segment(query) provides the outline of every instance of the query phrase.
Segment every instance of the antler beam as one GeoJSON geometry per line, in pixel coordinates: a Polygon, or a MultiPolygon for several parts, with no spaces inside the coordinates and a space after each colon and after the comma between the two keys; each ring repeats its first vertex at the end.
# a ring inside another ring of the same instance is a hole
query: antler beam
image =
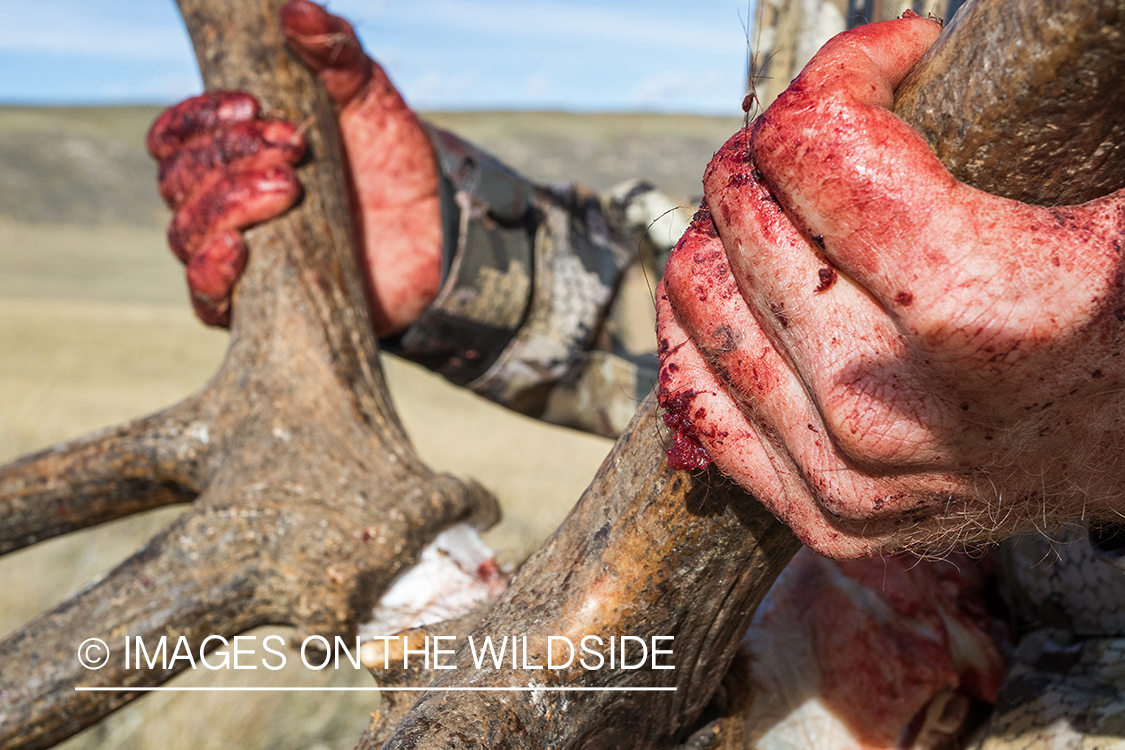
{"type": "Polygon", "coordinates": [[[163,502],[195,498],[190,511],[104,579],[0,642],[1,749],[49,747],[140,694],[75,692],[74,686],[140,687],[161,684],[185,666],[125,670],[122,661],[95,672],[84,669],[75,657],[80,643],[91,636],[118,645],[126,635],[186,637],[197,654],[206,635],[232,635],[262,624],[288,624],[324,636],[352,633],[397,572],[415,561],[422,547],[448,526],[466,519],[484,527],[499,517],[495,500],[479,486],[429,471],[415,455],[386,393],[354,254],[346,188],[331,106],[310,73],[288,55],[276,20],[281,2],[185,1],[181,4],[209,87],[252,89],[268,107],[309,125],[306,134],[314,158],[298,171],[306,193],[297,209],[247,234],[251,258],[239,287],[230,347],[221,369],[202,392],[170,411],[94,438],[88,438],[0,470],[6,510],[16,513],[18,527],[4,536],[5,550],[163,502]]]}

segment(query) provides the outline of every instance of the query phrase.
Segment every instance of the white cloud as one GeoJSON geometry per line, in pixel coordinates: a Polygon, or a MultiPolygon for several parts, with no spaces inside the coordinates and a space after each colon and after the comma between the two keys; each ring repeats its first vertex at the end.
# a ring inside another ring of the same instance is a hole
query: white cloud
{"type": "MultiPolygon", "coordinates": [[[[632,106],[660,109],[715,110],[741,75],[745,47],[739,9],[745,17],[745,0],[713,0],[688,6],[678,0],[333,0],[330,10],[350,19],[413,105],[430,108],[555,106],[580,109],[615,109],[632,106]],[[665,68],[685,74],[665,74],[665,68]]],[[[173,0],[0,0],[0,53],[35,61],[37,98],[48,101],[151,98],[170,101],[198,88],[193,54],[173,0]],[[75,71],[75,56],[82,57],[82,71],[75,71]]],[[[29,96],[12,81],[0,83],[0,98],[29,96]]]]}
{"type": "Polygon", "coordinates": [[[432,71],[424,73],[418,77],[405,81],[402,87],[409,90],[410,105],[422,108],[431,107],[442,102],[461,99],[476,85],[481,81],[482,75],[476,70],[463,70],[451,75],[445,75],[432,71]]]}
{"type": "Polygon", "coordinates": [[[103,101],[118,102],[160,102],[173,101],[203,92],[202,80],[199,75],[177,72],[126,81],[108,81],[91,93],[92,98],[103,101]]]}

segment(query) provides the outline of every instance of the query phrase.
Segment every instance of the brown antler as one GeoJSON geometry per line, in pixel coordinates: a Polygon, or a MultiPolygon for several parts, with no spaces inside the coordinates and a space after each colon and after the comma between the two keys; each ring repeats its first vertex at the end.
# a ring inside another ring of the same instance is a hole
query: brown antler
{"type": "Polygon", "coordinates": [[[126,669],[120,651],[123,636],[187,636],[196,654],[206,634],[229,636],[266,623],[291,624],[322,635],[346,634],[366,615],[391,578],[445,527],[465,519],[488,525],[498,516],[494,500],[478,486],[431,473],[415,455],[387,396],[354,259],[345,185],[331,107],[311,75],[288,55],[276,19],[280,2],[243,3],[186,1],[181,4],[210,88],[247,88],[295,122],[314,121],[307,134],[314,158],[299,171],[306,194],[300,207],[246,235],[252,257],[239,289],[230,347],[223,366],[204,391],[162,414],[28,458],[0,470],[0,510],[6,514],[0,549],[6,552],[48,537],[166,503],[194,500],[192,510],[103,579],[1,642],[0,747],[47,747],[103,717],[138,694],[75,692],[74,686],[152,686],[168,680],[179,669],[126,669]],[[103,639],[117,652],[108,665],[97,671],[83,669],[75,656],[80,643],[89,636],[103,639]]]}
{"type": "Polygon", "coordinates": [[[896,93],[895,111],[923,134],[941,159],[959,179],[981,189],[1021,201],[1045,205],[1078,204],[1112,192],[1125,185],[1125,89],[1125,4],[1122,0],[1061,0],[1033,2],[979,0],[967,4],[896,93]]]}
{"type": "MultiPolygon", "coordinates": [[[[483,524],[495,515],[494,503],[478,488],[427,472],[411,451],[383,387],[350,246],[344,187],[330,109],[308,74],[286,55],[275,19],[280,1],[181,0],[208,85],[251,90],[292,120],[316,119],[308,134],[314,158],[300,173],[308,194],[300,208],[248,234],[252,260],[240,285],[230,351],[221,370],[202,393],[161,415],[27,459],[0,470],[0,510],[19,520],[0,536],[0,550],[9,551],[50,536],[165,503],[195,498],[192,510],[103,580],[1,642],[0,748],[48,746],[108,713],[135,695],[74,693],[73,685],[154,685],[171,677],[172,670],[82,670],[73,655],[84,637],[187,635],[196,650],[204,634],[230,635],[263,623],[290,623],[325,634],[346,631],[426,541],[455,520],[471,516],[483,524]]],[[[790,534],[750,499],[712,472],[692,475],[667,468],[656,403],[648,400],[565,524],[522,570],[511,590],[472,632],[481,635],[529,635],[530,661],[539,661],[545,635],[674,635],[675,672],[570,670],[551,673],[518,670],[472,671],[467,649],[405,718],[391,740],[391,747],[504,746],[661,746],[686,733],[716,688],[755,605],[797,546],[790,534]],[[445,685],[526,686],[534,679],[553,686],[604,687],[676,686],[676,693],[548,693],[516,696],[442,692],[445,685]]],[[[925,83],[951,96],[1006,67],[1006,41],[993,38],[975,51],[1002,62],[993,68],[955,58],[947,83],[925,83]]],[[[1019,108],[996,96],[971,115],[991,122],[994,108],[1019,108]]],[[[1068,59],[1079,61],[1090,38],[1070,37],[1068,59]]],[[[984,39],[982,31],[962,23],[955,34],[984,39]]],[[[936,137],[944,141],[959,124],[956,115],[936,137]]],[[[1119,1],[1096,8],[1099,19],[1109,7],[1125,18],[1119,1]]],[[[1024,2],[996,0],[1013,15],[1024,2]]]]}
{"type": "MultiPolygon", "coordinates": [[[[676,636],[675,673],[636,672],[631,676],[577,669],[547,676],[530,670],[473,671],[468,647],[457,652],[458,672],[443,671],[391,736],[385,748],[538,747],[667,748],[690,728],[714,692],[761,597],[797,547],[792,537],[756,504],[712,472],[688,477],[652,457],[662,444],[655,401],[648,399],[569,518],[512,582],[512,586],[475,631],[478,640],[488,634],[571,635],[589,632],[676,636]],[[497,693],[445,693],[439,688],[455,684],[490,686],[545,684],[580,686],[676,685],[677,693],[544,694],[533,701],[497,693]],[[692,514],[694,502],[704,502],[710,511],[692,514]]],[[[1043,99],[1059,85],[1053,71],[1093,58],[1101,62],[1089,72],[1098,85],[1116,90],[1124,72],[1125,0],[1105,0],[1096,7],[1077,1],[978,0],[967,5],[918,68],[895,109],[911,123],[920,124],[927,113],[934,122],[927,134],[936,145],[963,139],[970,125],[991,123],[991,136],[1008,137],[1030,152],[1058,141],[1050,125],[1090,134],[1062,160],[1039,164],[1033,176],[1037,193],[1022,193],[1023,197],[1052,203],[1065,187],[1075,200],[1086,200],[1125,185],[1125,160],[1108,170],[1101,154],[1121,141],[1124,96],[1107,101],[1070,95],[1065,117],[1043,99]],[[1053,68],[1038,66],[1024,76],[1007,73],[1015,49],[1050,52],[1053,68]],[[988,89],[994,95],[967,99],[964,93],[988,89]],[[1068,33],[1044,35],[1039,29],[1059,26],[1068,33]],[[1004,97],[997,91],[1024,91],[1020,97],[1004,97]]],[[[751,703],[744,694],[728,697],[728,720],[701,731],[699,740],[735,749],[744,733],[738,711],[751,703]]],[[[1008,153],[1006,166],[992,150],[989,190],[1013,193],[1028,183],[1010,165],[1021,166],[1022,151],[1008,153]]],[[[986,138],[960,150],[955,173],[972,182],[979,174],[971,170],[990,143],[986,138]]],[[[382,734],[363,738],[361,749],[378,748],[382,734]]],[[[730,689],[746,693],[753,685],[736,679],[730,689]]]]}
{"type": "Polygon", "coordinates": [[[209,437],[213,416],[206,401],[194,396],[172,408],[130,423],[34,454],[0,468],[0,518],[5,519],[0,531],[0,554],[6,554],[49,538],[164,505],[189,502],[197,496],[205,484],[205,466],[213,447],[209,437]]]}

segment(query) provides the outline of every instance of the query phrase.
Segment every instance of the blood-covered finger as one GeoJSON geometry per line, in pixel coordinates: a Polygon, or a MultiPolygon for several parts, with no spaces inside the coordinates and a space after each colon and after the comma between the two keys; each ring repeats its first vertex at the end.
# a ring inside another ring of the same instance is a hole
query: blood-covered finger
{"type": "Polygon", "coordinates": [[[1115,275],[1122,239],[1121,222],[1108,210],[1114,199],[1071,207],[1030,206],[983,193],[953,179],[920,136],[886,109],[892,89],[920,50],[928,24],[915,18],[874,25],[833,38],[794,84],[755,125],[749,151],[768,186],[794,224],[823,247],[824,257],[877,300],[912,344],[931,355],[939,366],[948,361],[970,375],[960,379],[964,387],[987,396],[997,371],[1033,354],[1038,344],[1074,334],[1090,320],[1114,312],[1121,291],[1115,275]]]}
{"type": "Polygon", "coordinates": [[[787,406],[790,419],[818,418],[808,408],[797,405],[784,390],[790,384],[790,367],[763,333],[732,274],[727,255],[710,210],[706,203],[695,216],[690,227],[672,251],[664,273],[664,289],[677,318],[709,364],[726,384],[743,410],[753,417],[767,402],[787,406]]]}
{"type": "MultiPolygon", "coordinates": [[[[674,374],[677,387],[692,397],[690,405],[677,411],[693,425],[694,435],[719,466],[742,486],[753,483],[762,466],[725,433],[739,435],[729,424],[753,429],[776,471],[784,495],[770,495],[767,504],[819,549],[840,550],[843,546],[879,547],[913,517],[920,499],[949,497],[951,482],[927,464],[923,474],[905,476],[897,463],[889,476],[870,469],[875,460],[868,454],[862,463],[843,453],[842,447],[884,446],[883,431],[893,432],[895,413],[875,413],[888,419],[862,436],[849,432],[842,440],[796,373],[763,332],[740,293],[709,215],[702,210],[673,252],[663,276],[667,299],[675,312],[674,323],[684,330],[686,352],[698,351],[700,363],[687,354],[682,355],[692,365],[682,377],[666,363],[662,371],[662,385],[674,374]],[[713,393],[712,376],[722,385],[718,396],[707,396],[708,407],[696,406],[697,393],[713,393]],[[722,419],[729,425],[720,429],[707,422],[722,419]]],[[[836,357],[846,357],[846,348],[834,347],[836,357]]],[[[887,450],[897,450],[897,443],[890,442],[887,450]]],[[[830,320],[824,327],[832,333],[830,320]]]]}
{"type": "Polygon", "coordinates": [[[915,17],[865,26],[839,35],[823,47],[793,84],[754,125],[749,152],[768,187],[791,220],[820,247],[832,264],[869,292],[894,316],[916,314],[971,277],[995,279],[997,269],[987,253],[980,253],[980,238],[960,236],[965,228],[978,222],[965,222],[966,212],[997,209],[994,197],[967,203],[965,189],[945,169],[920,136],[890,112],[894,89],[938,34],[937,24],[915,17]],[[964,247],[975,247],[972,254],[960,252],[964,247]]]}
{"type": "Polygon", "coordinates": [[[203,321],[209,325],[220,326],[229,325],[230,298],[235,282],[244,269],[247,255],[244,243],[237,231],[227,230],[212,235],[188,263],[186,275],[194,307],[203,321]]]}
{"type": "Polygon", "coordinates": [[[224,175],[207,190],[197,195],[178,210],[169,227],[168,238],[171,249],[186,264],[214,233],[224,230],[245,228],[278,215],[294,205],[301,195],[301,187],[291,167],[287,165],[277,165],[261,170],[254,170],[224,175]]]}
{"type": "Polygon", "coordinates": [[[209,92],[183,101],[164,111],[155,121],[149,131],[146,141],[150,154],[158,159],[164,159],[192,140],[210,133],[224,126],[256,119],[260,111],[259,103],[252,95],[242,92],[209,92]]]}
{"type": "Polygon", "coordinates": [[[372,76],[372,65],[364,51],[351,25],[344,19],[330,14],[321,6],[308,0],[291,0],[280,11],[281,26],[292,47],[319,76],[333,100],[341,107],[350,102],[363,88],[372,76]]]}
{"type": "Polygon", "coordinates": [[[224,174],[241,171],[258,170],[279,164],[295,165],[305,153],[306,143],[296,126],[286,121],[272,120],[253,120],[232,125],[204,135],[160,162],[158,182],[161,195],[170,206],[179,207],[196,193],[207,189],[224,174]]]}
{"type": "Polygon", "coordinates": [[[705,205],[674,249],[665,270],[662,295],[658,295],[658,325],[662,365],[660,377],[661,400],[672,419],[670,425],[698,442],[724,473],[757,496],[807,543],[822,547],[827,539],[837,543],[845,535],[831,527],[806,479],[811,470],[800,465],[801,459],[812,460],[814,468],[840,466],[830,455],[830,442],[821,439],[820,418],[785,362],[762,333],[740,293],[726,261],[726,254],[705,205]]]}
{"type": "Polygon", "coordinates": [[[730,387],[721,381],[685,329],[662,289],[657,290],[658,337],[661,357],[659,393],[666,415],[665,420],[674,431],[669,456],[670,465],[685,456],[682,447],[695,443],[727,475],[768,508],[806,544],[822,554],[840,558],[855,557],[879,551],[888,545],[888,537],[879,534],[866,535],[839,529],[812,495],[788,453],[762,436],[763,425],[747,418],[732,396],[730,387]]]}
{"type": "Polygon", "coordinates": [[[925,237],[934,214],[947,218],[957,184],[917,134],[889,111],[895,87],[938,35],[937,24],[917,17],[864,26],[836,36],[822,48],[791,86],[755,124],[749,151],[765,182],[795,223],[820,244],[833,263],[875,294],[882,303],[900,304],[914,293],[906,277],[933,265],[934,258],[902,257],[907,244],[896,240],[925,237]]]}
{"type": "Polygon", "coordinates": [[[942,28],[939,23],[908,11],[903,18],[860,26],[837,35],[826,43],[806,66],[794,84],[799,89],[817,89],[822,95],[846,97],[862,104],[889,109],[893,106],[894,91],[938,37],[942,28]]]}
{"type": "Polygon", "coordinates": [[[658,286],[656,294],[659,350],[661,365],[658,387],[659,402],[665,411],[663,419],[672,432],[668,455],[669,465],[675,469],[703,469],[713,460],[719,468],[781,517],[785,516],[787,496],[771,460],[764,450],[754,429],[691,339],[673,310],[662,286],[658,286]]]}
{"type": "Polygon", "coordinates": [[[738,133],[714,156],[703,182],[734,281],[768,340],[783,356],[818,410],[819,429],[852,461],[869,468],[949,468],[952,460],[947,451],[955,441],[938,441],[933,431],[961,420],[950,418],[952,398],[942,392],[942,383],[933,381],[928,364],[920,360],[881,306],[823,256],[816,243],[796,229],[758,178],[746,155],[745,137],[738,133]]]}
{"type": "MultiPolygon", "coordinates": [[[[727,266],[724,250],[706,205],[701,208],[671,254],[658,295],[657,311],[661,361],[659,396],[667,414],[665,421],[675,430],[674,452],[690,454],[690,443],[695,440],[726,474],[748,489],[761,488],[762,473],[768,464],[770,485],[763,499],[780,515],[793,515],[783,502],[790,494],[777,474],[796,475],[796,466],[789,460],[780,466],[764,452],[759,434],[771,435],[772,427],[762,419],[762,406],[772,400],[776,405],[792,406],[789,395],[779,392],[787,367],[762,334],[743,300],[727,266]]],[[[802,419],[791,407],[788,418],[802,419]]]]}
{"type": "Polygon", "coordinates": [[[205,325],[222,328],[229,328],[231,319],[231,301],[229,297],[216,301],[191,295],[192,306],[196,315],[205,325]]]}

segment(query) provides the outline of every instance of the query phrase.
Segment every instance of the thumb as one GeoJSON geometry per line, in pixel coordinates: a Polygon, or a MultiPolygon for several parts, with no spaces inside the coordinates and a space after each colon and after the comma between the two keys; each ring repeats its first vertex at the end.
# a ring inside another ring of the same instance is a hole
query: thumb
{"type": "Polygon", "coordinates": [[[344,19],[330,14],[321,6],[308,0],[291,0],[280,11],[281,26],[293,50],[315,71],[338,108],[342,108],[351,102],[372,77],[373,62],[365,54],[352,26],[344,19]]]}

